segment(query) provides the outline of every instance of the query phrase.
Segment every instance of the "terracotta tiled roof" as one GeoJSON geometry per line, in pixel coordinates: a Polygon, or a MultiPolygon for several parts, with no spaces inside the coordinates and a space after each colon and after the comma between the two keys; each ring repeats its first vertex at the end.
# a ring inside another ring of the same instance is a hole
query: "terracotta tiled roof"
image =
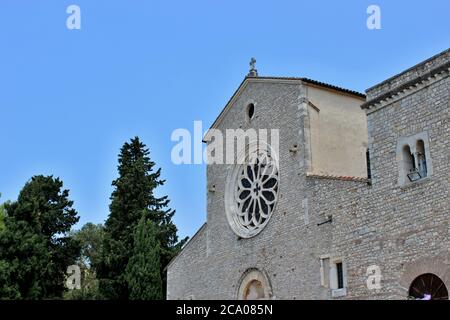
{"type": "Polygon", "coordinates": [[[283,77],[260,76],[256,77],[248,77],[246,78],[261,79],[286,80],[296,80],[303,81],[303,82],[315,85],[342,92],[362,98],[365,98],[366,96],[365,94],[352,90],[333,85],[315,80],[307,78],[301,77],[283,77]]]}

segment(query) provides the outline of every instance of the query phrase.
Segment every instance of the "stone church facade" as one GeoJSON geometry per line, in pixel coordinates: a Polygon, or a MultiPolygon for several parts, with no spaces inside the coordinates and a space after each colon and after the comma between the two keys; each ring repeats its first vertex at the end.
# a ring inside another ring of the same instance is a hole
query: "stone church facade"
{"type": "Polygon", "coordinates": [[[450,53],[449,49],[367,90],[366,95],[305,78],[260,77],[253,67],[205,136],[204,141],[208,146],[215,141],[214,131],[224,132],[228,129],[278,129],[279,135],[276,166],[269,164],[267,155],[256,150],[256,161],[250,162],[250,153],[244,153],[243,162],[207,165],[207,221],[167,267],[167,296],[171,299],[447,299],[450,286],[450,80],[450,53]]]}

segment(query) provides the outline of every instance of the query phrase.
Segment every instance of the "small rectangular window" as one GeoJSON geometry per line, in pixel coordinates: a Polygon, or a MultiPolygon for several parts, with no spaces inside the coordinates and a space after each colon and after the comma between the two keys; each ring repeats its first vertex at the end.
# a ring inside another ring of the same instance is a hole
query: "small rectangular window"
{"type": "Polygon", "coordinates": [[[372,179],[371,174],[372,176],[371,171],[370,154],[370,153],[369,149],[367,149],[366,151],[366,155],[367,171],[367,177],[370,181],[371,177],[372,179]]]}
{"type": "Polygon", "coordinates": [[[321,273],[320,278],[321,282],[321,286],[330,289],[331,297],[333,298],[342,297],[347,295],[347,281],[346,266],[344,260],[341,258],[330,258],[330,255],[321,255],[320,258],[320,269],[321,273]]]}
{"type": "Polygon", "coordinates": [[[344,281],[343,270],[343,266],[342,262],[338,262],[337,264],[336,262],[337,281],[337,289],[341,289],[344,288],[344,281]]]}

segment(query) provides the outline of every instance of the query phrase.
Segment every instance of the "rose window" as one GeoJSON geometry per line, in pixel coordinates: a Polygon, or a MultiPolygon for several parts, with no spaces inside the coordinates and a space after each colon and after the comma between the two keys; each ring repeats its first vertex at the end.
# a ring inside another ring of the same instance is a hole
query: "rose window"
{"type": "Polygon", "coordinates": [[[237,234],[243,237],[250,237],[255,235],[260,232],[267,223],[275,207],[277,201],[279,177],[277,165],[268,152],[256,152],[254,156],[247,162],[235,168],[233,190],[229,190],[233,195],[233,199],[234,205],[231,206],[232,211],[227,214],[232,227],[237,234]]]}

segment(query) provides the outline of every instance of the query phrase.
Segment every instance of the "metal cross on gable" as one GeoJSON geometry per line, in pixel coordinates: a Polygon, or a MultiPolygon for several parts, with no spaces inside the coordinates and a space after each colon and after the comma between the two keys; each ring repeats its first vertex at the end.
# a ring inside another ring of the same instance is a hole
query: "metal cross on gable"
{"type": "Polygon", "coordinates": [[[256,61],[257,60],[253,57],[252,57],[249,64],[250,66],[250,68],[248,76],[253,77],[259,76],[258,75],[258,73],[255,67],[256,61]]]}
{"type": "Polygon", "coordinates": [[[253,56],[250,61],[250,71],[254,71],[255,69],[256,60],[253,56]]]}

